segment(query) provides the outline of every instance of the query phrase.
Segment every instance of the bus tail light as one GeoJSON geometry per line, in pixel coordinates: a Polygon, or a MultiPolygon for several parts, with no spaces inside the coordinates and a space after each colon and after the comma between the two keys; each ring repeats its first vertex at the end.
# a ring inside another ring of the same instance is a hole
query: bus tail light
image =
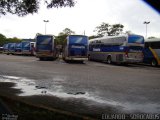
{"type": "Polygon", "coordinates": [[[130,57],[128,55],[128,51],[126,51],[125,54],[126,57],[130,57]]]}
{"type": "Polygon", "coordinates": [[[144,58],[144,53],[142,51],[141,57],[144,58]]]}

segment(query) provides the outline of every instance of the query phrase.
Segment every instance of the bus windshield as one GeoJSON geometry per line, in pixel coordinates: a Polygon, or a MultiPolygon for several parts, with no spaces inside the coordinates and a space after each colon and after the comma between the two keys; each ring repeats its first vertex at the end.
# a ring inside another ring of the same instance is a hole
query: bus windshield
{"type": "Polygon", "coordinates": [[[40,45],[45,45],[52,44],[52,36],[37,36],[37,44],[40,45]]]}
{"type": "Polygon", "coordinates": [[[23,46],[26,47],[30,47],[30,43],[27,43],[23,46]]]}
{"type": "Polygon", "coordinates": [[[18,48],[22,47],[21,46],[21,43],[17,43],[16,46],[18,48]]]}
{"type": "Polygon", "coordinates": [[[87,36],[69,36],[69,44],[88,44],[88,40],[87,36]]]}
{"type": "Polygon", "coordinates": [[[142,44],[144,44],[144,38],[142,36],[134,35],[130,35],[128,38],[128,43],[142,44]]]}
{"type": "Polygon", "coordinates": [[[15,46],[14,42],[13,44],[10,45],[11,48],[14,48],[15,46]]]}

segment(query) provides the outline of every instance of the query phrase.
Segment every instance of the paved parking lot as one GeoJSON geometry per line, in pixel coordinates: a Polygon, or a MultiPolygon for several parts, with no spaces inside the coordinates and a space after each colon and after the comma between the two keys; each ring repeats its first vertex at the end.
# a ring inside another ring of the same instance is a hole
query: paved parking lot
{"type": "Polygon", "coordinates": [[[58,59],[54,61],[39,61],[37,58],[28,56],[18,56],[6,55],[0,54],[0,82],[12,82],[18,85],[14,86],[24,92],[16,95],[23,97],[27,100],[33,100],[30,98],[26,98],[31,95],[39,95],[43,97],[46,105],[47,105],[45,98],[49,97],[49,100],[55,102],[54,99],[50,98],[51,96],[55,96],[58,100],[62,100],[61,105],[57,103],[53,105],[55,107],[75,112],[82,114],[95,114],[99,115],[103,113],[109,112],[126,113],[160,113],[160,67],[155,68],[147,65],[130,65],[126,66],[114,65],[108,65],[108,64],[90,61],[86,61],[84,64],[76,63],[66,63],[62,60],[58,59]]]}

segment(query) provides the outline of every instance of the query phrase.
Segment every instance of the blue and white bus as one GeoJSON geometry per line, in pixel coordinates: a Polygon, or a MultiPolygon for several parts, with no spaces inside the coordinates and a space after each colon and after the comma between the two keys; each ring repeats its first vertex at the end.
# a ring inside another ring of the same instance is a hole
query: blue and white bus
{"type": "Polygon", "coordinates": [[[131,34],[125,35],[115,36],[111,36],[99,38],[97,38],[89,40],[89,50],[88,59],[91,60],[105,61],[109,64],[113,63],[111,62],[118,63],[126,63],[124,64],[131,63],[135,63],[142,62],[143,60],[143,55],[144,41],[144,37],[139,35],[131,34]]]}
{"type": "Polygon", "coordinates": [[[22,44],[22,54],[25,55],[30,55],[30,42],[28,41],[23,41],[22,44]]]}
{"type": "Polygon", "coordinates": [[[15,43],[8,43],[8,50],[7,55],[12,54],[12,56],[15,52],[15,43]]]}
{"type": "Polygon", "coordinates": [[[84,62],[82,61],[87,60],[88,46],[88,37],[84,35],[70,35],[66,38],[65,42],[65,46],[64,44],[63,49],[62,57],[65,61],[72,60],[74,60],[84,62]]]}
{"type": "Polygon", "coordinates": [[[47,59],[51,60],[55,60],[53,59],[57,58],[56,44],[55,43],[54,36],[52,35],[37,35],[36,38],[36,57],[37,57],[41,60],[49,60],[47,59]]]}
{"type": "Polygon", "coordinates": [[[160,38],[154,38],[150,39],[146,39],[145,42],[144,54],[144,58],[143,62],[149,64],[153,65],[151,66],[156,66],[160,65],[160,38]]]}
{"type": "Polygon", "coordinates": [[[16,43],[15,46],[15,54],[18,55],[22,55],[22,42],[18,43],[16,43]]]}
{"type": "Polygon", "coordinates": [[[22,41],[24,42],[21,42],[22,46],[22,54],[25,55],[35,55],[35,51],[34,53],[35,49],[35,42],[26,41],[22,41]]]}
{"type": "Polygon", "coordinates": [[[8,53],[8,44],[4,44],[3,47],[3,53],[6,54],[8,53]]]}

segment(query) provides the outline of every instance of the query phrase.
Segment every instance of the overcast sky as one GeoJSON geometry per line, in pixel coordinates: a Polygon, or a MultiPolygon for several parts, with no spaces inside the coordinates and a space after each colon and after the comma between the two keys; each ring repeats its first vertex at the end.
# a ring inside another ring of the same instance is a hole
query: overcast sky
{"type": "Polygon", "coordinates": [[[142,1],[140,0],[76,0],[77,2],[75,6],[76,7],[68,8],[60,8],[46,9],[42,2],[41,8],[38,13],[39,14],[28,15],[24,17],[18,17],[15,15],[11,15],[9,14],[5,16],[1,16],[0,19],[0,33],[4,34],[7,37],[30,38],[34,38],[36,34],[36,33],[40,33],[44,34],[45,32],[45,25],[43,21],[44,20],[49,20],[49,23],[47,23],[47,34],[51,34],[56,35],[60,32],[65,28],[69,28],[74,31],[78,34],[83,34],[85,29],[86,36],[97,34],[93,32],[94,28],[104,22],[111,24],[114,24],[119,23],[124,25],[124,31],[128,31],[129,30],[133,32],[134,33],[139,34],[144,36],[146,35],[145,31],[146,29],[144,24],[143,23],[144,21],[148,21],[152,22],[148,25],[148,37],[151,36],[160,37],[160,14],[155,11],[149,6],[142,1]]]}

